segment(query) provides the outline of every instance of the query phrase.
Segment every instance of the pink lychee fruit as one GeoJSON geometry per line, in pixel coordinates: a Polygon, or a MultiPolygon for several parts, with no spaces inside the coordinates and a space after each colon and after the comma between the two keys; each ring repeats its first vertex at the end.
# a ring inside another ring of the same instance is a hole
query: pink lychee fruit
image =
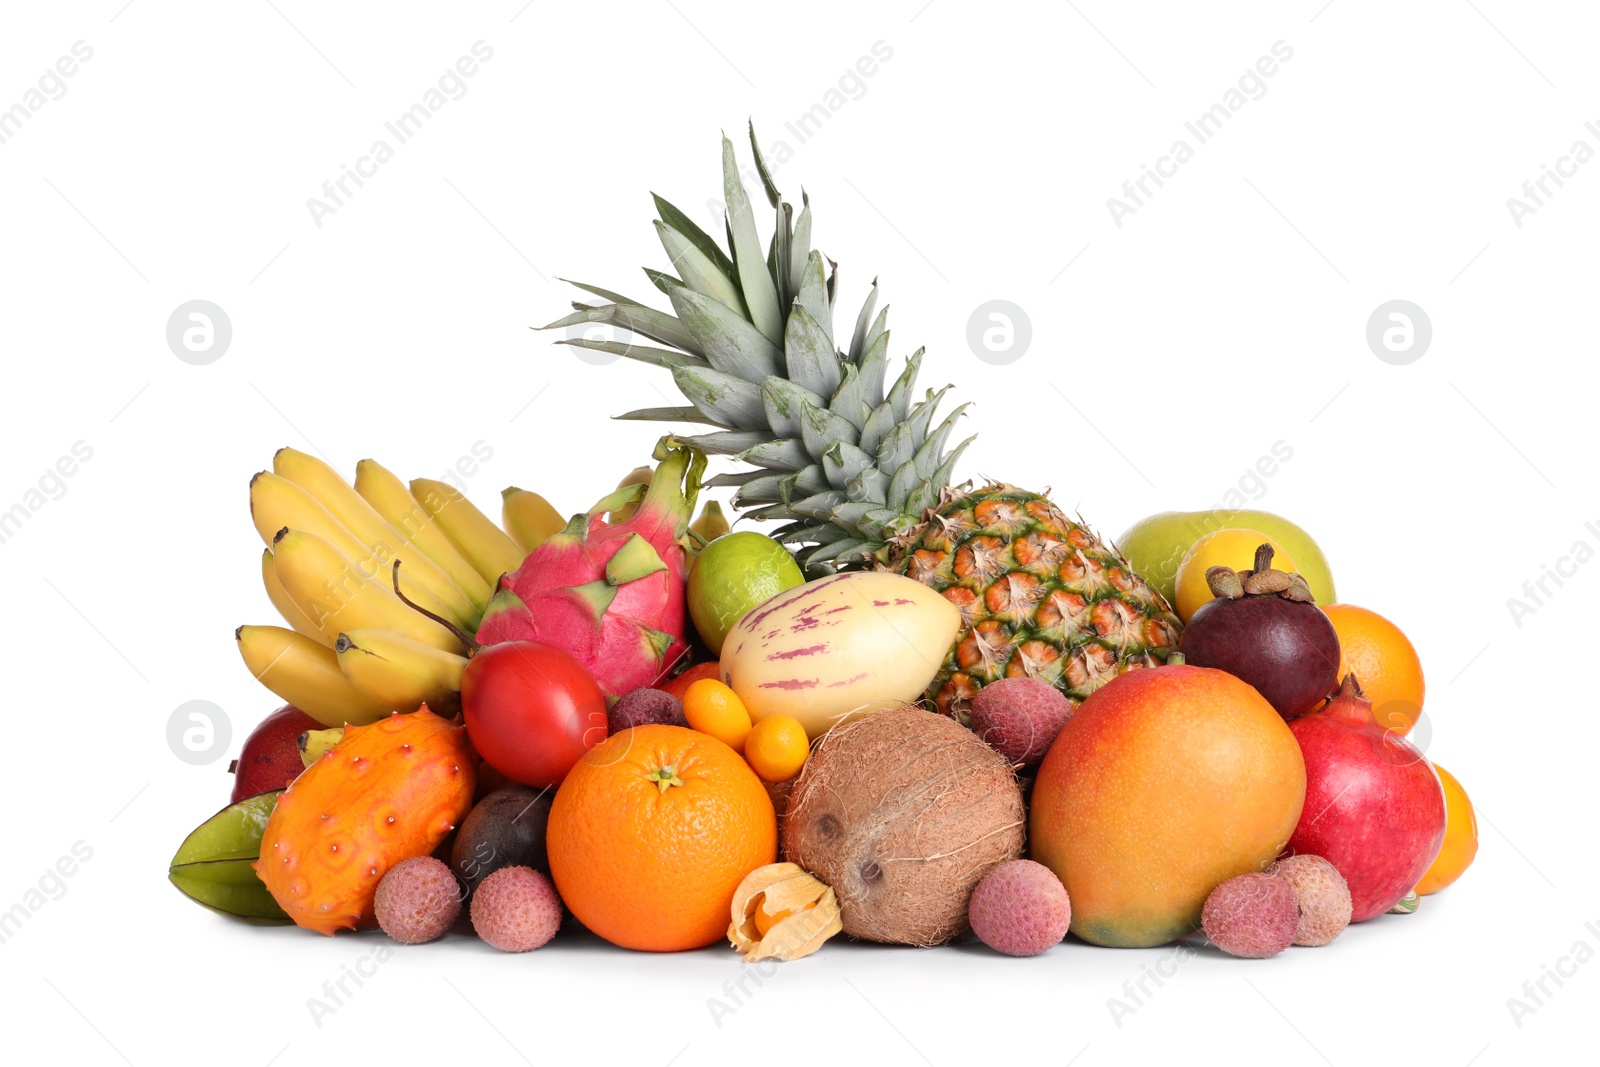
{"type": "Polygon", "coordinates": [[[380,928],[393,939],[404,944],[420,944],[441,937],[456,920],[461,910],[461,895],[459,883],[446,864],[431,856],[418,856],[402,860],[384,874],[375,892],[374,909],[380,928]]]}
{"type": "Polygon", "coordinates": [[[1265,958],[1275,955],[1293,943],[1299,923],[1299,911],[1290,882],[1271,874],[1251,872],[1228,879],[1213,889],[1202,907],[1202,926],[1205,936],[1225,952],[1243,958],[1265,958]]]}
{"type": "Polygon", "coordinates": [[[560,901],[549,879],[527,866],[508,866],[495,871],[482,881],[472,895],[470,909],[472,924],[481,939],[503,952],[523,952],[539,948],[552,939],[560,924],[562,911],[560,901]]]}
{"type": "Polygon", "coordinates": [[[1320,856],[1301,854],[1280,859],[1268,869],[1268,873],[1287,881],[1294,892],[1299,912],[1299,922],[1293,943],[1300,946],[1319,947],[1327,944],[1344,931],[1352,917],[1352,898],[1347,881],[1331,862],[1320,856]]]}
{"type": "Polygon", "coordinates": [[[1038,679],[1026,677],[1007,677],[984,686],[973,699],[970,708],[970,728],[983,740],[1013,764],[1031,766],[1041,761],[1059,732],[1073,713],[1073,706],[1062,693],[1053,686],[1038,679]]]}
{"type": "Polygon", "coordinates": [[[999,863],[986,872],[973,891],[969,901],[968,914],[972,930],[984,944],[1002,953],[1015,956],[1032,956],[1043,952],[1062,940],[1070,925],[1071,909],[1068,894],[1060,879],[1048,868],[1033,860],[1019,859],[999,863]]]}

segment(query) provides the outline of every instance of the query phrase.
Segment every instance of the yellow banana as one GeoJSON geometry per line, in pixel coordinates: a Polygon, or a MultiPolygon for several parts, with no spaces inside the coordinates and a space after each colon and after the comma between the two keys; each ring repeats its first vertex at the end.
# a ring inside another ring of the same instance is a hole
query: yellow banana
{"type": "Polygon", "coordinates": [[[436,713],[449,717],[459,710],[462,673],[468,661],[465,657],[441,651],[390,631],[360,629],[340,633],[335,647],[339,668],[352,685],[373,700],[396,712],[411,713],[424,703],[436,713]]]}
{"type": "Polygon", "coordinates": [[[274,472],[298,485],[316,499],[387,567],[397,557],[405,561],[403,573],[453,610],[441,613],[455,621],[461,618],[469,619],[474,629],[479,614],[470,597],[418,546],[408,543],[403,535],[386,521],[365,499],[328,464],[317,458],[290,448],[282,448],[274,456],[274,472]]]}
{"type": "MultiPolygon", "coordinates": [[[[295,482],[273,472],[259,472],[250,482],[251,517],[264,542],[270,545],[278,532],[286,527],[312,534],[327,541],[357,564],[362,573],[388,587],[393,557],[392,546],[401,542],[397,532],[377,551],[356,535],[310,492],[295,482]]],[[[409,598],[467,630],[474,630],[482,612],[452,585],[448,600],[437,595],[435,587],[422,584],[412,571],[411,560],[407,559],[401,573],[401,589],[409,598]]]]}
{"type": "Polygon", "coordinates": [[[567,521],[539,494],[511,486],[502,492],[502,524],[505,530],[524,553],[530,552],[547,538],[565,527],[567,521]]]}
{"type": "MultiPolygon", "coordinates": [[[[639,466],[623,477],[617,484],[617,490],[636,485],[647,485],[651,482],[654,472],[652,468],[647,466],[639,466]]],[[[634,500],[607,514],[606,521],[614,525],[628,521],[637,509],[638,501],[634,500]]]]}
{"type": "Polygon", "coordinates": [[[282,617],[295,631],[320,643],[327,644],[326,639],[315,625],[294,603],[282,586],[277,577],[271,549],[264,549],[261,562],[262,579],[269,599],[282,617]]]}
{"type": "Polygon", "coordinates": [[[449,630],[403,603],[388,587],[364,575],[355,562],[324,539],[302,531],[285,529],[276,536],[273,551],[277,576],[292,600],[329,640],[336,641],[340,632],[368,627],[392,630],[436,648],[457,653],[464,651],[459,640],[449,630]]]}
{"type": "Polygon", "coordinates": [[[303,767],[308,767],[332,749],[343,739],[344,727],[334,727],[326,729],[302,733],[297,739],[297,745],[303,767]]]}
{"type": "Polygon", "coordinates": [[[364,459],[357,463],[355,489],[392,527],[442,569],[467,596],[480,614],[494,590],[451,542],[446,534],[414,498],[405,483],[374,460],[364,459]]]}
{"type": "Polygon", "coordinates": [[[689,529],[705,543],[709,542],[730,532],[730,525],[716,500],[708,500],[703,507],[700,516],[690,524],[689,529]]]}
{"type": "Polygon", "coordinates": [[[245,663],[255,678],[279,697],[328,726],[371,723],[391,713],[389,709],[362,694],[342,674],[333,650],[285,627],[245,625],[235,630],[236,641],[245,663]]]}
{"type": "Polygon", "coordinates": [[[409,484],[412,495],[445,531],[451,541],[493,587],[497,588],[500,575],[514,571],[520,566],[525,554],[512,539],[460,493],[446,483],[429,479],[415,479],[409,484]]]}

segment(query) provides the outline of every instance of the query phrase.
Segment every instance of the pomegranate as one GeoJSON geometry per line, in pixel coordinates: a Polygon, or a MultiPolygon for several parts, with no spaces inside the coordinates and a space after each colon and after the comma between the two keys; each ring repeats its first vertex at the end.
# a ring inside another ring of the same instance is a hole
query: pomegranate
{"type": "Polygon", "coordinates": [[[1354,675],[1347,675],[1337,695],[1323,708],[1288,722],[1304,758],[1307,782],[1303,813],[1288,846],[1290,853],[1318,855],[1328,859],[1347,880],[1352,899],[1352,922],[1364,921],[1389,910],[1421,880],[1442,845],[1447,820],[1442,782],[1425,756],[1399,732],[1380,726],[1354,675]]]}

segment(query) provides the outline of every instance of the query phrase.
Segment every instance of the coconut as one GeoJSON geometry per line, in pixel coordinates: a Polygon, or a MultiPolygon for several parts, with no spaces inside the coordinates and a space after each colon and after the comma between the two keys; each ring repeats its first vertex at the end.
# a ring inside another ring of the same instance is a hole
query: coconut
{"type": "Polygon", "coordinates": [[[1020,788],[1007,760],[955,720],[908,705],[834,727],[819,740],[791,793],[782,831],[783,855],[833,888],[841,907],[843,930],[852,937],[878,942],[930,946],[948,941],[968,931],[968,902],[974,887],[991,866],[1020,857],[1024,846],[1026,814],[1020,788]]]}

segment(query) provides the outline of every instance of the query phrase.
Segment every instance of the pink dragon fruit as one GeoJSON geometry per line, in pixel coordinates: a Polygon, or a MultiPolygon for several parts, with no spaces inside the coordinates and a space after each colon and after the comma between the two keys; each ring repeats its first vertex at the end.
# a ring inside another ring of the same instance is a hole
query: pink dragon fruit
{"type": "Polygon", "coordinates": [[[681,541],[690,520],[706,462],[704,455],[669,436],[658,443],[653,456],[660,463],[647,487],[631,486],[607,496],[533,550],[515,573],[504,576],[487,606],[476,636],[484,646],[511,640],[529,640],[552,645],[569,653],[588,669],[611,700],[657,681],[687,649],[687,621],[685,601],[686,553],[681,541]],[[635,500],[639,505],[628,520],[611,525],[599,516],[635,500]]]}

